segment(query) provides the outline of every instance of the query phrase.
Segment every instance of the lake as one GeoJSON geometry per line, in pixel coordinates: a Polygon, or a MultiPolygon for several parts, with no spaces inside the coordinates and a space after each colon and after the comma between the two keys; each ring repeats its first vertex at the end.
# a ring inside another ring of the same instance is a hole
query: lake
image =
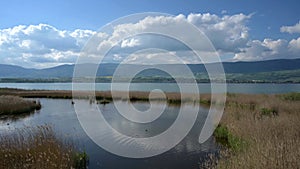
{"type": "MultiPolygon", "coordinates": [[[[198,138],[207,115],[208,109],[200,105],[188,104],[184,104],[185,109],[183,109],[186,117],[189,117],[191,109],[199,108],[199,112],[194,125],[186,137],[175,147],[164,153],[150,158],[134,159],[117,156],[101,148],[88,137],[81,126],[77,117],[74,107],[69,99],[49,99],[41,98],[42,109],[37,112],[15,119],[0,119],[0,134],[10,134],[14,133],[16,128],[20,128],[47,124],[51,125],[57,135],[63,140],[70,140],[82,151],[86,151],[90,158],[90,168],[101,168],[108,169],[112,168],[133,169],[139,169],[141,168],[148,169],[173,168],[171,169],[194,168],[198,168],[199,165],[209,153],[218,153],[218,148],[212,138],[202,144],[198,144],[198,138]]],[[[180,109],[179,105],[168,104],[165,110],[158,119],[150,123],[142,124],[131,122],[119,114],[113,102],[105,105],[99,104],[94,104],[90,105],[88,100],[78,100],[74,105],[82,104],[82,109],[89,111],[92,106],[98,106],[107,122],[116,130],[129,136],[134,137],[151,137],[159,134],[165,131],[173,124],[177,117],[180,109]]],[[[249,93],[254,94],[258,93],[271,94],[293,92],[300,92],[300,84],[227,84],[227,91],[231,93],[249,93]]],[[[72,90],[72,83],[0,83],[0,87],[27,89],[68,90],[72,90]]],[[[130,84],[130,91],[150,91],[154,89],[160,89],[166,92],[178,92],[180,88],[174,83],[166,83],[162,84],[154,83],[134,83],[130,84]]],[[[149,107],[149,102],[133,102],[134,107],[139,110],[147,110],[149,107]]],[[[99,91],[108,91],[111,87],[109,83],[96,83],[95,88],[99,91]]],[[[197,84],[201,93],[210,93],[210,84],[197,84]]],[[[119,138],[111,142],[113,147],[115,143],[127,146],[133,143],[119,138]]],[[[117,101],[126,110],[129,105],[127,101],[117,101]]],[[[126,91],[125,84],[120,83],[117,87],[119,91],[126,91]]],[[[91,84],[82,84],[82,90],[88,89],[91,84]]],[[[156,102],[154,106],[161,106],[162,102],[156,102]]]]}
{"type": "MultiPolygon", "coordinates": [[[[260,94],[258,93],[267,94],[275,94],[293,92],[300,92],[300,84],[282,84],[260,83],[246,83],[248,84],[243,83],[239,84],[233,83],[229,83],[227,86],[227,92],[232,93],[239,93],[260,94]]],[[[72,90],[72,83],[0,83],[0,87],[18,88],[23,89],[36,89],[57,90],[72,90]]],[[[130,90],[135,91],[150,91],[154,89],[160,89],[166,92],[178,92],[179,89],[176,83],[130,83],[130,90]]],[[[107,91],[111,89],[111,83],[96,83],[94,88],[98,91],[107,91]]],[[[198,85],[200,93],[210,93],[210,83],[200,83],[198,85]]],[[[119,91],[124,91],[126,85],[118,82],[117,87],[119,91]]],[[[82,83],[82,90],[88,89],[91,85],[89,84],[82,83]]],[[[188,92],[192,93],[195,91],[190,91],[188,92]]],[[[187,86],[190,84],[183,84],[187,86]]]]}
{"type": "MultiPolygon", "coordinates": [[[[72,140],[79,149],[86,151],[90,158],[90,168],[102,168],[106,169],[113,168],[131,169],[140,168],[148,169],[170,168],[174,169],[191,168],[198,168],[199,164],[208,153],[217,153],[217,148],[212,138],[211,138],[203,144],[198,144],[198,138],[208,111],[207,108],[192,104],[184,104],[184,111],[186,118],[190,115],[189,110],[199,106],[199,112],[195,124],[186,137],[176,146],[170,150],[160,155],[148,158],[138,159],[134,159],[117,156],[106,151],[95,144],[86,134],[80,125],[75,112],[74,107],[69,99],[43,99],[39,99],[42,105],[42,109],[35,113],[16,119],[4,119],[0,120],[0,133],[11,134],[15,131],[16,128],[22,128],[28,126],[34,126],[46,124],[51,125],[57,135],[64,140],[72,140]]],[[[105,104],[107,105],[95,104],[90,105],[87,100],[77,100],[75,104],[82,104],[84,109],[89,110],[93,106],[98,106],[106,120],[113,128],[127,135],[135,137],[150,137],[158,134],[166,130],[172,125],[178,114],[180,105],[168,105],[162,115],[152,123],[146,124],[133,123],[126,119],[118,113],[113,103],[105,104]]],[[[140,110],[146,110],[151,105],[147,102],[133,102],[133,106],[140,110]]],[[[118,101],[125,109],[128,105],[128,101],[118,101]]],[[[121,139],[122,140],[117,140],[118,144],[132,144],[121,139]]],[[[161,106],[162,102],[155,102],[156,106],[161,106]]]]}

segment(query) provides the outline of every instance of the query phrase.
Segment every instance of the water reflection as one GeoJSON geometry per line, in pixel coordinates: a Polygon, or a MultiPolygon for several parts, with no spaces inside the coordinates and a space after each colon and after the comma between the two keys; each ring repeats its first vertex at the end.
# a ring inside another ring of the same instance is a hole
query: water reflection
{"type": "Polygon", "coordinates": [[[40,110],[36,110],[32,111],[28,113],[24,113],[16,115],[1,115],[0,118],[0,124],[5,123],[8,125],[9,125],[9,123],[18,121],[19,120],[23,120],[30,116],[31,116],[36,113],[40,113],[40,110]]]}
{"type": "MultiPolygon", "coordinates": [[[[207,109],[200,106],[198,115],[195,124],[187,136],[176,146],[170,150],[160,155],[154,157],[141,159],[133,159],[121,157],[112,154],[97,146],[85,133],[81,127],[74,111],[74,106],[80,103],[71,104],[71,100],[57,99],[40,99],[43,108],[39,112],[25,116],[16,120],[11,120],[8,126],[4,121],[0,120],[0,133],[13,133],[16,128],[21,128],[25,126],[33,126],[47,124],[51,125],[56,133],[61,136],[62,139],[68,139],[72,140],[78,145],[79,149],[84,150],[90,155],[90,168],[122,168],[126,169],[143,168],[197,168],[200,162],[200,158],[204,156],[208,153],[217,151],[214,143],[212,139],[210,139],[203,144],[198,144],[198,138],[207,114],[207,109]]],[[[81,100],[82,104],[90,107],[88,109],[98,108],[102,111],[106,121],[116,130],[129,136],[140,138],[145,137],[149,137],[157,135],[170,127],[178,116],[179,107],[174,105],[167,105],[166,111],[164,111],[160,117],[150,124],[145,123],[145,124],[134,123],[125,118],[121,115],[117,113],[113,104],[109,103],[105,105],[100,104],[98,105],[94,104],[90,105],[88,101],[81,100]]],[[[146,109],[150,105],[146,102],[135,102],[133,106],[138,107],[142,110],[146,109]]],[[[132,144],[129,140],[117,140],[118,143],[125,144],[132,144]]],[[[187,109],[191,109],[196,105],[190,104],[192,105],[186,104],[187,109]]],[[[128,104],[126,101],[120,102],[124,107],[128,104]]],[[[186,114],[188,119],[189,112],[187,111],[186,114]]]]}

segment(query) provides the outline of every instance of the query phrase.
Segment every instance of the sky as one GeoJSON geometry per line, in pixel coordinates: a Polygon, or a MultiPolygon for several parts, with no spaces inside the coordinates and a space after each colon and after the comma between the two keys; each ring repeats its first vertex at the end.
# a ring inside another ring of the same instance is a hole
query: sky
{"type": "MultiPolygon", "coordinates": [[[[44,68],[64,64],[71,64],[76,62],[81,50],[91,37],[97,34],[101,27],[121,17],[135,13],[150,12],[159,12],[174,15],[170,17],[151,18],[130,26],[130,31],[147,30],[154,29],[150,23],[156,23],[158,28],[165,22],[182,24],[186,22],[193,24],[198,28],[208,37],[223,61],[251,61],[275,59],[291,59],[300,57],[300,1],[296,0],[277,1],[269,0],[254,0],[250,1],[232,0],[195,0],[191,1],[175,0],[112,0],[108,1],[90,0],[53,0],[49,1],[21,0],[1,0],[0,5],[0,64],[6,64],[19,65],[25,67],[44,68]]],[[[190,53],[183,53],[181,49],[176,50],[178,44],[167,39],[150,37],[145,36],[126,39],[119,43],[113,41],[115,34],[126,28],[125,24],[113,28],[111,36],[100,37],[111,47],[117,49],[105,61],[114,62],[125,58],[124,51],[136,51],[135,48],[140,49],[147,47],[151,44],[160,44],[163,49],[167,49],[176,54],[181,52],[185,63],[197,63],[194,59],[185,57],[190,53]]],[[[139,62],[143,62],[150,52],[139,53],[139,62]]],[[[157,52],[157,57],[164,58],[162,52],[157,52]]],[[[185,32],[189,40],[192,36],[185,32]]],[[[165,58],[164,62],[168,62],[169,58],[165,58]]]]}

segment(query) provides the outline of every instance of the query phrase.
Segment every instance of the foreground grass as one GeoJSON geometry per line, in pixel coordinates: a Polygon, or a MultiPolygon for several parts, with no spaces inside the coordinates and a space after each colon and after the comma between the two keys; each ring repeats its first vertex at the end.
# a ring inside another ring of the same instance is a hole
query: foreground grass
{"type": "Polygon", "coordinates": [[[3,95],[5,96],[0,96],[0,115],[15,115],[20,114],[27,113],[31,112],[35,110],[39,110],[41,108],[41,104],[38,102],[29,100],[25,100],[20,97],[14,96],[9,96],[3,95]]]}
{"type": "Polygon", "coordinates": [[[72,144],[60,141],[49,126],[39,126],[35,128],[31,127],[17,130],[16,134],[12,135],[0,135],[0,168],[19,169],[19,168],[26,169],[38,168],[47,169],[54,169],[59,168],[64,169],[69,168],[67,169],[74,168],[83,169],[87,167],[88,158],[85,153],[80,153],[76,152],[72,144]]]}
{"type": "Polygon", "coordinates": [[[276,169],[277,168],[300,168],[300,162],[300,103],[299,99],[300,93],[292,93],[294,94],[276,95],[256,95],[230,94],[227,98],[227,104],[221,122],[221,128],[219,126],[215,133],[219,133],[219,138],[236,139],[231,141],[230,145],[235,147],[226,146],[217,165],[212,167],[213,168],[264,168],[276,169]],[[245,142],[248,144],[240,144],[245,142]]]}

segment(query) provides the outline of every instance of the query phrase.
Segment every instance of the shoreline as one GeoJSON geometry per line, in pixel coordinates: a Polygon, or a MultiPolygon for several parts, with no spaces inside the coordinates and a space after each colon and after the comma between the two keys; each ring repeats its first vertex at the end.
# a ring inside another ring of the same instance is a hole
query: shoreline
{"type": "MultiPolygon", "coordinates": [[[[98,101],[99,100],[103,99],[112,100],[112,93],[109,91],[76,91],[68,90],[35,90],[37,89],[32,90],[12,88],[0,88],[0,95],[10,95],[22,97],[27,98],[53,98],[61,99],[84,98],[89,98],[93,96],[95,93],[95,97],[98,101]]],[[[135,100],[149,100],[149,94],[152,92],[140,91],[133,91],[129,92],[129,96],[128,97],[128,92],[124,91],[115,91],[114,94],[114,99],[129,99],[134,101],[135,100]]],[[[180,93],[176,92],[165,92],[166,100],[171,101],[181,101],[182,99],[187,100],[197,100],[197,95],[190,93],[185,94],[181,95],[180,93]]],[[[159,93],[152,93],[152,99],[155,100],[155,99],[160,100],[165,99],[164,96],[159,93]]],[[[207,94],[200,94],[203,95],[209,95],[207,94]]]]}
{"type": "MultiPolygon", "coordinates": [[[[288,81],[284,82],[268,81],[241,81],[237,82],[233,81],[225,82],[228,84],[300,84],[300,82],[294,82],[288,81]]],[[[33,81],[29,80],[27,81],[0,81],[0,84],[13,83],[74,83],[71,81],[47,81],[49,80],[33,81]]],[[[157,84],[161,83],[172,84],[177,83],[175,82],[131,82],[134,83],[138,83],[136,84],[143,83],[150,83],[157,84]]],[[[206,82],[197,82],[197,84],[202,84],[219,83],[225,83],[223,82],[214,81],[212,82],[208,81],[206,82]]],[[[112,82],[108,82],[104,81],[106,82],[94,82],[97,83],[110,83],[112,82]]],[[[86,82],[75,82],[78,83],[88,83],[86,82]]],[[[126,82],[116,82],[119,83],[128,83],[126,82]]],[[[190,83],[185,83],[188,84],[190,83]]]]}

